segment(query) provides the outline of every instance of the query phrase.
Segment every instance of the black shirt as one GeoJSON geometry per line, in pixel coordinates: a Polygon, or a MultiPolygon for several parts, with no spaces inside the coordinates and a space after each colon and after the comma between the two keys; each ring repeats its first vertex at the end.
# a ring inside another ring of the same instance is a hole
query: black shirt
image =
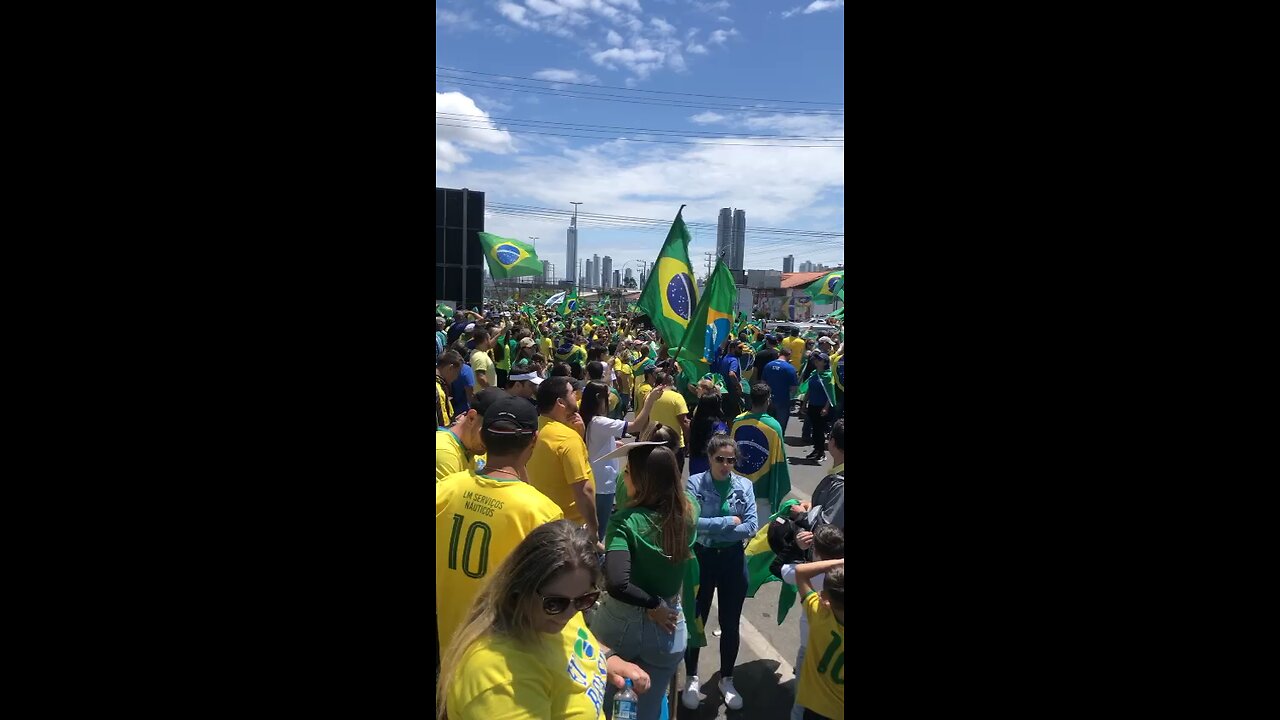
{"type": "Polygon", "coordinates": [[[753,365],[753,369],[757,371],[756,377],[758,382],[763,380],[760,374],[768,363],[780,358],[780,354],[776,348],[766,348],[756,354],[753,365]]]}

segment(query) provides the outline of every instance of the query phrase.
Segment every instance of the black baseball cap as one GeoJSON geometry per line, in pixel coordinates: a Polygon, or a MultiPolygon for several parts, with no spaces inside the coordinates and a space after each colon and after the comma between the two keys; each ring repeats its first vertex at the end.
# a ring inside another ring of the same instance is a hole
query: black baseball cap
{"type": "Polygon", "coordinates": [[[472,402],[471,408],[476,410],[477,414],[483,418],[487,413],[488,409],[496,402],[507,397],[511,397],[509,393],[499,388],[487,388],[476,393],[472,402]]]}
{"type": "Polygon", "coordinates": [[[499,434],[531,434],[537,430],[538,422],[538,413],[535,405],[524,398],[508,395],[492,403],[485,412],[482,429],[499,434]]]}

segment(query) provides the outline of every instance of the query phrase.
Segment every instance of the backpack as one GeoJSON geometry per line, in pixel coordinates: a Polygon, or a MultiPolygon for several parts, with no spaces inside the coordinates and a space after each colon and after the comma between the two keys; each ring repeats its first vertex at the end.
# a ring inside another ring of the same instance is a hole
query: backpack
{"type": "Polygon", "coordinates": [[[796,518],[788,515],[779,517],[770,523],[767,533],[768,542],[771,550],[775,553],[775,558],[770,567],[771,574],[780,578],[782,565],[808,562],[812,561],[812,549],[806,550],[799,547],[796,542],[796,535],[801,530],[809,530],[807,515],[796,518]]]}

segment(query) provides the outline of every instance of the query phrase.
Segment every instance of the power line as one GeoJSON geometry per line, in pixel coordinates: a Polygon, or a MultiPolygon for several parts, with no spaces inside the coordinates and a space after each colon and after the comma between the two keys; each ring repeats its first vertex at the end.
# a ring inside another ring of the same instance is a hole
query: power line
{"type": "Polygon", "coordinates": [[[797,145],[754,143],[731,143],[709,142],[676,141],[630,138],[613,138],[595,135],[579,135],[547,132],[523,129],[519,130],[507,130],[485,126],[463,125],[444,123],[437,121],[436,126],[493,131],[498,132],[508,132],[516,134],[534,134],[597,140],[656,143],[669,144],[702,145],[735,146],[764,147],[819,148],[831,148],[842,149],[844,145],[797,145]]]}
{"type": "Polygon", "coordinates": [[[764,134],[754,135],[742,133],[696,130],[664,130],[623,126],[594,125],[581,123],[567,123],[554,121],[532,120],[460,113],[453,113],[437,111],[436,117],[451,121],[473,121],[477,122],[498,121],[520,125],[527,125],[535,127],[548,126],[563,126],[566,130],[608,132],[616,130],[628,130],[657,135],[674,135],[694,137],[706,136],[712,139],[723,137],[725,139],[766,139],[832,141],[844,141],[844,136],[795,136],[764,134]]]}
{"type": "Polygon", "coordinates": [[[465,79],[438,75],[437,79],[468,87],[516,92],[522,92],[574,99],[586,99],[633,104],[681,108],[757,112],[812,116],[843,116],[844,111],[793,109],[728,105],[698,104],[680,101],[669,101],[656,99],[634,98],[604,94],[592,94],[579,91],[556,91],[516,84],[498,83],[494,81],[465,79]]]}
{"type": "MultiPolygon", "coordinates": [[[[787,241],[777,238],[763,238],[753,237],[753,243],[769,243],[771,248],[781,244],[796,246],[808,244],[843,244],[843,234],[812,231],[773,229],[749,230],[752,235],[775,235],[793,238],[804,238],[803,242],[797,240],[787,241]]],[[[641,229],[647,231],[669,229],[670,221],[655,220],[632,222],[587,217],[586,220],[597,226],[641,229]]],[[[486,208],[490,212],[501,214],[545,220],[563,221],[568,213],[542,212],[534,212],[504,208],[496,205],[486,208]]],[[[716,227],[711,225],[694,226],[689,229],[696,233],[699,229],[709,233],[716,227]]],[[[580,214],[579,221],[584,219],[580,214]]]]}
{"type": "Polygon", "coordinates": [[[722,95],[715,95],[669,91],[649,90],[637,88],[628,88],[619,86],[599,85],[562,81],[554,81],[544,79],[511,75],[504,75],[440,66],[435,66],[435,69],[474,75],[483,75],[492,77],[518,79],[564,85],[571,85],[595,88],[615,89],[635,92],[721,99],[727,99],[748,100],[766,102],[844,106],[843,102],[788,100],[722,95]]]}
{"type": "MultiPolygon", "coordinates": [[[[642,217],[616,215],[579,211],[579,218],[587,217],[592,218],[603,218],[632,221],[637,221],[649,224],[661,224],[670,227],[671,219],[640,218],[642,217]]],[[[486,208],[501,208],[534,211],[558,215],[571,215],[572,211],[555,208],[546,208],[508,203],[492,202],[487,204],[486,208]]],[[[817,231],[764,227],[749,228],[749,232],[778,232],[792,234],[809,234],[844,237],[844,233],[838,233],[827,231],[817,231]]],[[[718,228],[718,224],[686,221],[687,227],[718,228]]]]}

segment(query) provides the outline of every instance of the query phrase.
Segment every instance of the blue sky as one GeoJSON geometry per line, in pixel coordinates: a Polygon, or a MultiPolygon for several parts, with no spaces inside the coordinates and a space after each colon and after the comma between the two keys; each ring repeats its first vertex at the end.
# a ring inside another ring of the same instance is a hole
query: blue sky
{"type": "MultiPolygon", "coordinates": [[[[682,203],[686,221],[715,224],[720,207],[742,208],[747,214],[746,268],[781,269],[783,255],[834,265],[843,257],[843,239],[752,233],[754,227],[844,232],[843,141],[750,139],[708,135],[712,133],[827,138],[844,136],[843,101],[843,0],[442,0],[436,4],[436,65],[473,72],[437,71],[436,185],[485,191],[487,202],[571,210],[570,201],[580,201],[582,212],[661,219],[668,223],[682,203]],[[604,101],[512,90],[514,84],[555,93],[591,92],[683,104],[676,106],[604,101]],[[830,103],[834,104],[781,104],[636,92],[646,90],[830,103]],[[586,131],[579,126],[608,126],[700,134],[695,136],[636,134],[633,130],[586,131]],[[730,145],[627,142],[618,137],[632,137],[730,145]],[[513,124],[521,121],[572,123],[575,127],[513,124]],[[529,130],[594,136],[590,139],[537,134],[529,130]],[[778,110],[825,110],[829,113],[783,113],[778,110]]],[[[617,270],[628,261],[654,260],[667,228],[616,229],[580,221],[579,258],[610,255],[617,270]]],[[[536,235],[538,256],[556,264],[558,276],[564,277],[566,220],[493,213],[485,219],[488,232],[523,239],[536,235]]],[[[703,252],[715,250],[715,229],[695,228],[689,255],[700,277],[705,271],[703,252]]]]}

